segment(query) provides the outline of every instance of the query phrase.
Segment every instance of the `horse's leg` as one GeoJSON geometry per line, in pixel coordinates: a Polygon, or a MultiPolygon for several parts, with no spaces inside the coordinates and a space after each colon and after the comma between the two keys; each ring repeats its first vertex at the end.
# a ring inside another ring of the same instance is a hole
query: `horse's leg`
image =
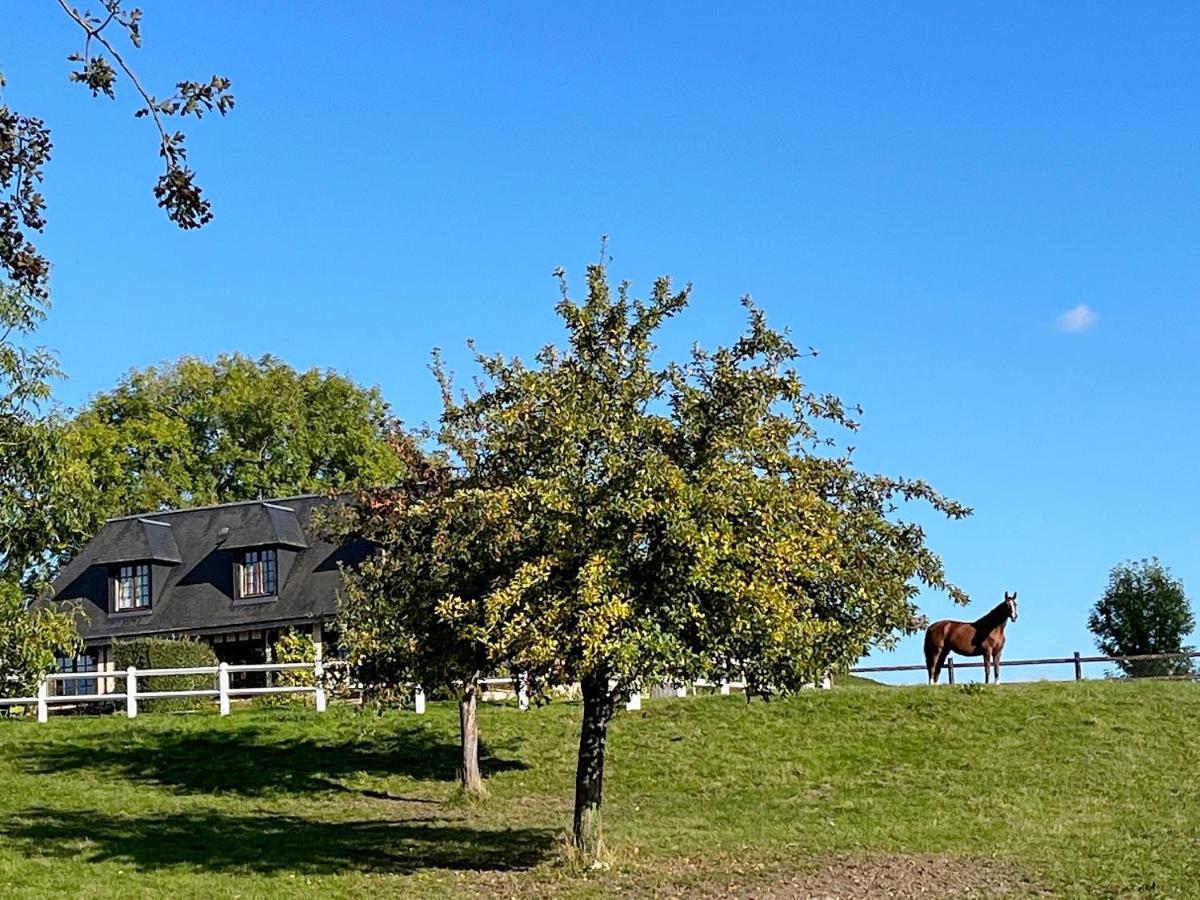
{"type": "Polygon", "coordinates": [[[924,652],[929,684],[935,685],[937,677],[937,660],[940,650],[931,636],[927,633],[924,646],[924,652]]]}
{"type": "Polygon", "coordinates": [[[940,650],[936,658],[934,673],[933,678],[933,683],[936,684],[945,665],[950,653],[950,646],[944,645],[940,650]]]}
{"type": "Polygon", "coordinates": [[[1000,680],[1000,660],[1001,650],[997,649],[993,654],[994,677],[994,681],[998,684],[1000,680]]]}
{"type": "Polygon", "coordinates": [[[989,683],[990,677],[990,673],[989,669],[991,664],[992,658],[990,653],[985,647],[983,650],[983,667],[984,681],[985,685],[989,683]]]}

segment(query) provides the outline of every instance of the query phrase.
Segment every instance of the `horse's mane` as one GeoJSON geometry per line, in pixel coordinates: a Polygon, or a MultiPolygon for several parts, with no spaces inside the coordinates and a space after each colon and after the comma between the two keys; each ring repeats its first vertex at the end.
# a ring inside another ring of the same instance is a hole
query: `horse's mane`
{"type": "Polygon", "coordinates": [[[1002,601],[973,623],[978,627],[986,627],[990,630],[1008,619],[1007,599],[1002,601]]]}

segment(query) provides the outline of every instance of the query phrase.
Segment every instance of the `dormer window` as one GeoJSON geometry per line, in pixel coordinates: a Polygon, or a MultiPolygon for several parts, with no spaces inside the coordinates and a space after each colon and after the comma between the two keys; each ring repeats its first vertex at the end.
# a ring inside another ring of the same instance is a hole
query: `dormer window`
{"type": "Polygon", "coordinates": [[[150,566],[147,564],[126,564],[116,567],[113,578],[113,588],[114,610],[118,612],[150,608],[151,602],[150,566]]]}
{"type": "Polygon", "coordinates": [[[260,549],[243,552],[240,566],[240,596],[244,598],[274,596],[277,592],[277,551],[273,549],[260,549]]]}

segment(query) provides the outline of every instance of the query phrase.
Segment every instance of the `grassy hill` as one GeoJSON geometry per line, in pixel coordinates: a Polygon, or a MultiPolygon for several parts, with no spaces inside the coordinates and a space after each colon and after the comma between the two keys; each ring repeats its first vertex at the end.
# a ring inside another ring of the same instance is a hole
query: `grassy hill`
{"type": "Polygon", "coordinates": [[[578,706],[564,703],[530,713],[490,706],[482,714],[490,798],[483,804],[465,804],[454,797],[455,708],[432,703],[428,715],[240,709],[224,720],[207,714],[0,723],[0,887],[4,896],[498,896],[879,896],[887,889],[902,897],[931,886],[978,895],[1195,896],[1200,845],[1200,684],[1088,682],[1004,686],[990,690],[881,688],[812,693],[765,704],[728,696],[648,702],[641,713],[621,713],[612,732],[605,821],[614,859],[610,868],[576,876],[562,866],[556,843],[569,817],[578,706]]]}

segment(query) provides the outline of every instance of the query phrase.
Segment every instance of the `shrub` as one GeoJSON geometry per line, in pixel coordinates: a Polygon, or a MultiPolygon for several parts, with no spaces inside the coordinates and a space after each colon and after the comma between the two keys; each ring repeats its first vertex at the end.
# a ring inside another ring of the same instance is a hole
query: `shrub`
{"type": "MultiPolygon", "coordinates": [[[[211,647],[196,640],[178,639],[143,638],[113,643],[114,668],[120,672],[131,666],[141,669],[187,668],[217,666],[217,659],[211,647]]],[[[215,689],[216,677],[212,675],[169,675],[138,678],[138,692],[215,689]]],[[[212,699],[199,697],[163,698],[140,701],[139,706],[143,711],[176,711],[197,709],[216,705],[212,699]]]]}
{"type": "MultiPolygon", "coordinates": [[[[288,629],[280,632],[273,646],[273,655],[275,663],[314,663],[316,658],[315,646],[310,635],[297,630],[288,629]]],[[[274,674],[273,680],[276,686],[313,686],[314,678],[312,670],[286,670],[274,674]]],[[[266,694],[254,699],[261,705],[276,705],[299,702],[306,703],[310,700],[310,694],[266,694]]]]}

